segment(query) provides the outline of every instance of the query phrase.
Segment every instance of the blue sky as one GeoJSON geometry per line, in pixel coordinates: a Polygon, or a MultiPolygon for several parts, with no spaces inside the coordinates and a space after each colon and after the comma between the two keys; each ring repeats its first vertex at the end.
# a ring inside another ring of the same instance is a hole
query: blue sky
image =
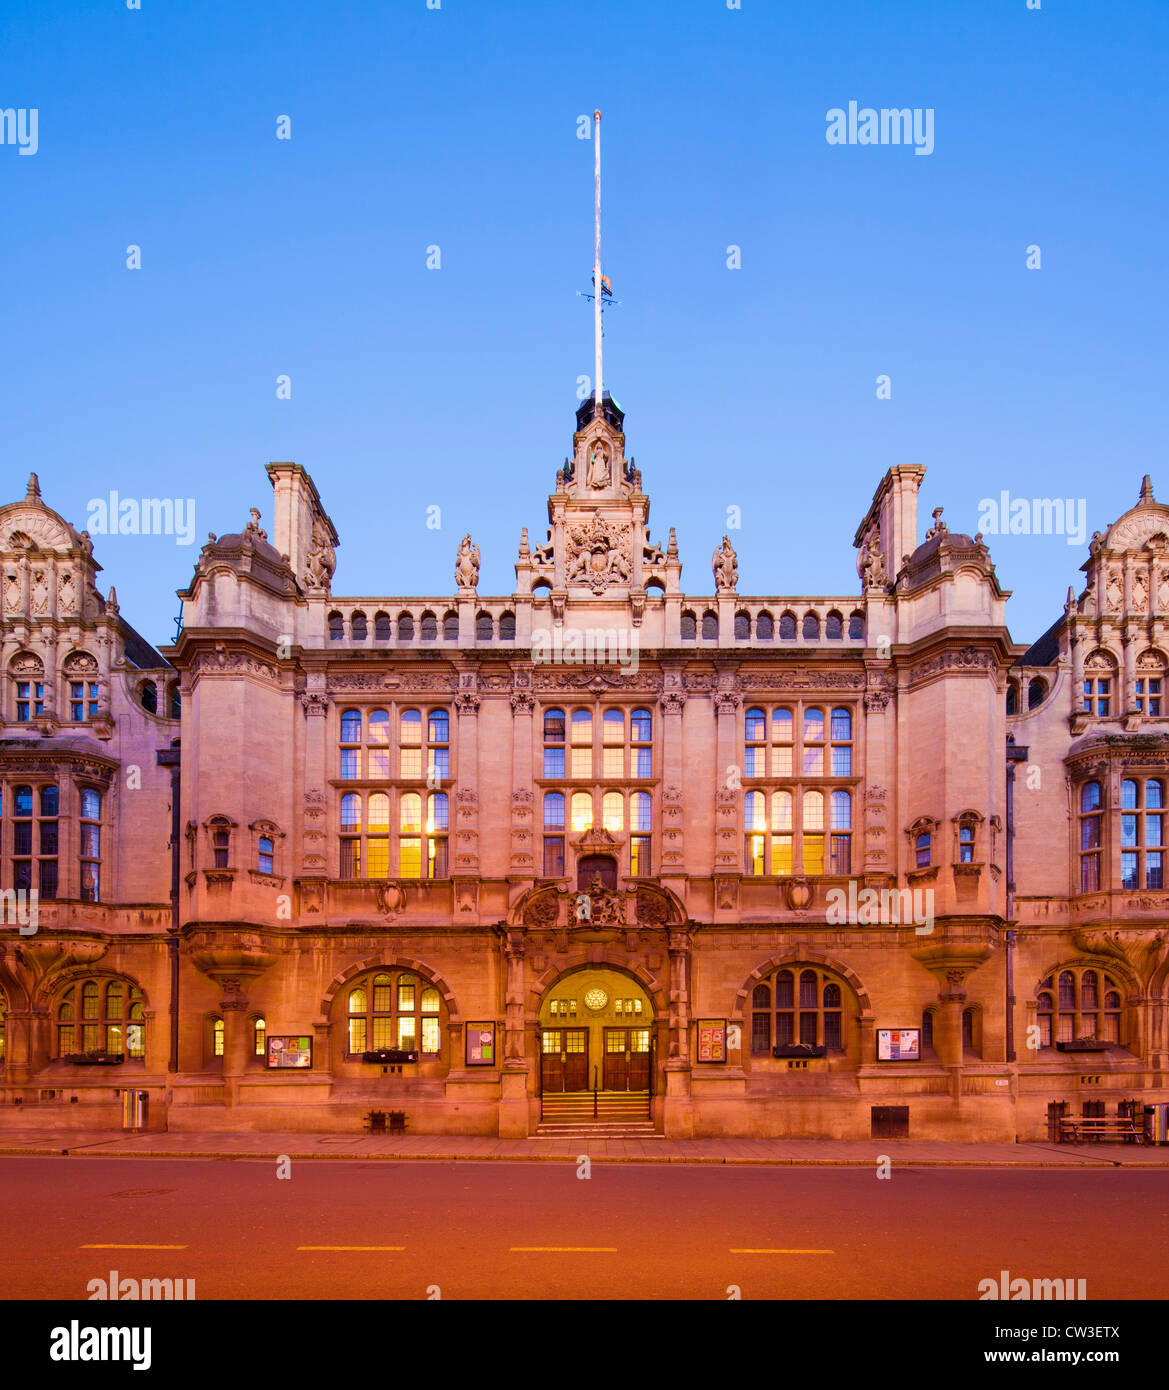
{"type": "MultiPolygon", "coordinates": [[[[0,9],[0,107],[37,108],[39,149],[32,158],[0,145],[4,256],[0,436],[7,501],[38,471],[46,501],[82,527],[93,496],[194,497],[197,541],[106,536],[95,549],[130,621],[154,642],[170,641],[178,599],[207,531],[239,530],[253,504],[272,520],[266,461],[292,458],[310,470],[340,533],[339,594],[450,593],[457,540],[469,529],[482,549],[481,593],[510,593],[521,525],[543,540],[546,496],[571,442],[577,378],[592,371],[591,311],[579,297],[592,267],[592,144],[577,138],[577,116],[603,109],[606,268],[620,300],[606,335],[606,381],[626,411],[627,442],[651,496],[654,537],[676,525],[688,592],[711,592],[710,556],[737,504],[741,593],[855,593],[854,530],[887,466],[925,463],[920,529],[938,504],[952,530],[976,531],[982,497],[1084,497],[1089,536],[1134,503],[1145,471],[1169,500],[1166,437],[1165,65],[1169,52],[1169,4],[991,0],[975,5],[834,0],[597,0],[590,6],[523,0],[384,0],[239,4],[237,0],[89,0],[45,6],[9,0],[0,9]],[[935,150],[827,144],[825,112],[848,105],[934,108],[935,150]],[[141,246],[142,270],[125,268],[127,245],[141,246]],[[276,140],[277,116],[291,116],[292,140],[276,140]],[[442,270],[426,269],[428,245],[441,246],[442,270]],[[277,400],[278,375],[291,376],[292,399],[277,400]],[[1041,246],[1042,270],[1025,267],[1030,244],[1041,246]],[[741,247],[742,269],[725,267],[730,244],[741,247]],[[442,507],[442,529],[425,526],[430,505],[442,507]],[[891,377],[891,399],[877,399],[878,375],[891,377]]],[[[1059,536],[988,536],[1016,641],[1031,641],[1053,620],[1088,551],[1059,536]]]]}

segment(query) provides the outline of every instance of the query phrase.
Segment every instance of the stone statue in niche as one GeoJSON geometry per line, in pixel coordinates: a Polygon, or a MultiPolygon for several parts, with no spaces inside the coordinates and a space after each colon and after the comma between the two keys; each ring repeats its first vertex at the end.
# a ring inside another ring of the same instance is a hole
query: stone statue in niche
{"type": "Polygon", "coordinates": [[[473,589],[477,586],[480,564],[480,551],[478,546],[472,543],[470,532],[461,541],[458,552],[455,573],[456,583],[460,588],[473,589]]]}
{"type": "Polygon", "coordinates": [[[590,450],[587,480],[589,488],[608,488],[611,484],[611,462],[608,444],[599,437],[594,442],[590,450]]]}
{"type": "Polygon", "coordinates": [[[317,516],[314,520],[307,558],[305,562],[304,584],[307,589],[324,589],[328,587],[336,564],[335,552],[330,542],[327,529],[321,517],[317,516]]]}
{"type": "Polygon", "coordinates": [[[721,547],[713,553],[712,567],[717,589],[733,589],[737,583],[738,572],[737,567],[737,556],[727,537],[723,535],[721,547]]]}

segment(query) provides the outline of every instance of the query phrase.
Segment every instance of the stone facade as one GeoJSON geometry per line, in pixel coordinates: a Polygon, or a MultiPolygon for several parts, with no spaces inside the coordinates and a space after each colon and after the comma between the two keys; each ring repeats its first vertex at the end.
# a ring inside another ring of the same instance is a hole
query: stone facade
{"type": "Polygon", "coordinates": [[[293,463],[269,464],[275,520],[209,540],[183,593],[183,625],[174,646],[154,652],[98,591],[91,543],[43,503],[34,477],[24,500],[0,509],[0,614],[4,669],[0,748],[0,885],[41,891],[35,932],[6,899],[0,937],[4,1024],[0,1122],[85,1126],[118,1122],[124,1088],[148,1093],[151,1127],[357,1130],[371,1112],[401,1112],[411,1132],[520,1135],[534,1132],[551,1097],[592,1090],[641,1096],[664,1134],[1011,1139],[1046,1135],[1050,1105],[1169,1099],[1169,893],[1162,888],[1160,814],[1169,755],[1161,685],[1169,642],[1169,514],[1146,485],[1137,506],[1092,542],[1085,591],[1029,651],[1010,641],[1004,592],[981,538],[949,533],[939,514],[918,543],[918,465],[889,469],[856,533],[858,591],[842,596],[741,596],[732,540],[715,549],[707,594],[684,592],[677,540],[651,541],[642,475],[625,453],[624,415],[608,396],[600,415],[586,402],[548,504],[547,541],[520,543],[512,595],[478,595],[479,551],[469,535],[456,548],[453,592],[439,597],[341,597],[332,592],[338,534],[308,473],[293,463]]]}

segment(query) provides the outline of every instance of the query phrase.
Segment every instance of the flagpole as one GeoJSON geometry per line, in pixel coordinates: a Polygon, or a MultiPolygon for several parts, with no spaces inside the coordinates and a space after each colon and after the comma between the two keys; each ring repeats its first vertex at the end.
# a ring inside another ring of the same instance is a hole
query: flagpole
{"type": "Polygon", "coordinates": [[[594,302],[595,366],[595,415],[600,420],[602,412],[602,297],[603,289],[601,275],[601,161],[600,145],[601,111],[594,110],[595,166],[595,255],[593,292],[594,302]]]}

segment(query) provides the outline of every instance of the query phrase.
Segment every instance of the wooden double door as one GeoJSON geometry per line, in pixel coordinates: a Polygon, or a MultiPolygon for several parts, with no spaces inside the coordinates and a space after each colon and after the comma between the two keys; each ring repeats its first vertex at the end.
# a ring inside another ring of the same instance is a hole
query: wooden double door
{"type": "MultiPolygon", "coordinates": [[[[643,1026],[633,1027],[604,1027],[595,1042],[600,1044],[600,1087],[607,1091],[649,1091],[651,1075],[651,1028],[643,1026]]],[[[543,1095],[592,1090],[593,1079],[590,1067],[591,1030],[586,1027],[545,1028],[541,1035],[541,1087],[543,1095]]]]}

